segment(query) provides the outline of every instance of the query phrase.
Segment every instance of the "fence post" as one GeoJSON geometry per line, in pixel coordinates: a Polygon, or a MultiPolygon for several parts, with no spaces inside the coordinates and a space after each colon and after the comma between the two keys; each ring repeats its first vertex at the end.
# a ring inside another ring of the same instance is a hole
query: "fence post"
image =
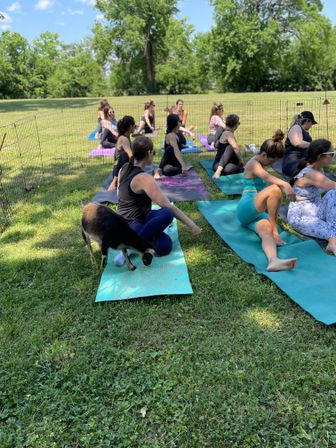
{"type": "Polygon", "coordinates": [[[26,174],[25,176],[25,171],[22,160],[22,156],[21,147],[18,136],[17,127],[15,122],[13,125],[14,127],[16,139],[16,143],[18,147],[19,151],[20,161],[22,173],[24,181],[24,185],[23,187],[25,191],[27,187],[26,174]]]}
{"type": "Polygon", "coordinates": [[[36,115],[34,116],[35,122],[36,132],[37,136],[37,140],[40,153],[41,164],[42,178],[44,178],[44,166],[42,152],[41,144],[40,139],[39,132],[37,124],[37,119],[36,115]]]}

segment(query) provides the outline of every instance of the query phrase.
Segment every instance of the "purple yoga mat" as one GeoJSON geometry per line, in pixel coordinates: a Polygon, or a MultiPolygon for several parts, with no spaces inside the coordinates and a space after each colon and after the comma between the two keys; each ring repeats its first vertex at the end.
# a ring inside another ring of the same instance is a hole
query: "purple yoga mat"
{"type": "Polygon", "coordinates": [[[197,172],[192,168],[186,175],[182,174],[176,176],[170,177],[164,176],[157,180],[161,190],[166,194],[171,201],[187,201],[208,200],[210,196],[202,180],[199,176],[197,172]]]}
{"type": "Polygon", "coordinates": [[[89,153],[89,157],[95,157],[102,156],[113,157],[115,152],[115,148],[108,148],[96,147],[89,153]]]}
{"type": "Polygon", "coordinates": [[[198,135],[198,138],[200,142],[205,148],[208,151],[216,151],[216,148],[209,145],[207,141],[207,135],[198,135]]]}

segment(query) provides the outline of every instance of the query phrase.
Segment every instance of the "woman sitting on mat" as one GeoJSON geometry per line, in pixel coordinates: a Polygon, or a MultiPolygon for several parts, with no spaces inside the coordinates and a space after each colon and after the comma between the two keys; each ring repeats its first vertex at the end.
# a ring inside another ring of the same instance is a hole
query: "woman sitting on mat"
{"type": "Polygon", "coordinates": [[[154,177],[157,179],[163,174],[167,176],[174,176],[182,173],[186,174],[190,169],[191,167],[186,165],[183,159],[183,156],[181,152],[182,146],[181,141],[178,135],[180,124],[179,116],[174,114],[169,114],[167,117],[167,127],[165,139],[164,144],[164,152],[158,169],[157,169],[154,177]]]}
{"type": "Polygon", "coordinates": [[[281,189],[283,189],[288,200],[295,200],[295,192],[288,182],[271,175],[263,167],[271,165],[284,156],[284,147],[282,142],[284,135],[281,130],[277,130],[273,137],[264,141],[260,148],[260,153],[248,161],[245,167],[244,180],[244,188],[242,196],[237,207],[237,217],[241,224],[249,228],[257,233],[261,239],[262,243],[262,247],[268,261],[267,271],[277,271],[293,269],[296,264],[297,258],[283,259],[277,258],[277,245],[281,245],[285,243],[280,237],[277,229],[276,220],[282,197],[282,193],[281,189]]]}
{"type": "Polygon", "coordinates": [[[219,129],[221,129],[225,128],[225,124],[222,118],[224,112],[222,103],[213,103],[211,110],[209,121],[209,133],[207,137],[207,141],[209,145],[214,146],[217,139],[217,138],[216,134],[219,129]]]}
{"type": "Polygon", "coordinates": [[[142,133],[148,134],[153,133],[155,130],[155,105],[153,100],[149,100],[151,101],[146,102],[144,106],[144,115],[140,118],[140,123],[136,132],[136,134],[144,134],[142,133]]]}
{"type": "Polygon", "coordinates": [[[167,112],[170,114],[174,114],[179,116],[181,125],[179,131],[185,134],[188,134],[193,140],[195,136],[193,132],[192,132],[195,128],[195,126],[191,126],[188,128],[186,128],[187,116],[187,112],[183,109],[184,103],[183,99],[178,99],[176,102],[175,106],[173,106],[165,108],[165,112],[167,112]]]}
{"type": "Polygon", "coordinates": [[[99,139],[101,138],[102,126],[102,121],[104,118],[104,108],[105,106],[109,106],[108,100],[106,99],[104,99],[100,101],[100,104],[98,110],[98,118],[97,131],[97,135],[99,139]]]}
{"type": "MultiPolygon", "coordinates": [[[[155,251],[160,256],[168,255],[172,249],[172,240],[166,232],[167,227],[172,223],[174,217],[189,227],[193,236],[200,234],[202,229],[196,225],[193,221],[178,208],[172,204],[160,189],[152,176],[144,172],[144,166],[152,164],[154,154],[152,141],[148,138],[144,136],[140,136],[134,141],[132,149],[133,156],[131,158],[129,163],[122,168],[119,174],[118,187],[118,213],[127,220],[131,228],[143,238],[152,244],[155,251]],[[156,210],[152,210],[152,200],[162,208],[156,210]]],[[[114,258],[115,264],[120,266],[124,264],[125,260],[123,253],[114,258]]]]}
{"type": "Polygon", "coordinates": [[[114,148],[118,137],[117,126],[117,121],[115,117],[113,108],[108,104],[103,108],[104,118],[102,122],[101,144],[103,148],[114,148]]]}
{"type": "Polygon", "coordinates": [[[213,169],[215,173],[212,178],[218,179],[220,176],[240,173],[244,171],[244,164],[242,160],[239,146],[235,138],[234,133],[240,125],[239,116],[234,114],[226,116],[225,129],[221,135],[217,147],[217,151],[213,165],[213,169]]]}
{"type": "Polygon", "coordinates": [[[301,161],[305,160],[307,150],[312,139],[308,131],[313,125],[317,124],[312,113],[309,111],[305,111],[300,114],[295,116],[294,117],[285,142],[285,153],[282,164],[282,172],[287,176],[291,178],[293,177],[294,173],[297,173],[297,168],[301,161]]]}
{"type": "Polygon", "coordinates": [[[133,116],[125,116],[120,120],[118,122],[117,127],[119,135],[115,147],[115,164],[113,170],[113,176],[112,181],[107,191],[111,191],[117,188],[117,184],[118,174],[123,165],[128,162],[132,156],[131,142],[130,137],[134,131],[135,127],[135,122],[133,116]]]}
{"type": "Polygon", "coordinates": [[[327,250],[336,256],[336,183],[325,176],[323,171],[324,167],[332,164],[335,153],[331,142],[324,139],[319,139],[312,142],[309,147],[306,160],[301,163],[298,168],[298,172],[294,177],[292,181],[294,190],[296,194],[296,202],[291,202],[289,206],[287,218],[290,225],[296,230],[302,234],[316,238],[324,239],[328,241],[327,250]],[[322,191],[328,191],[322,198],[321,196],[322,191]]]}

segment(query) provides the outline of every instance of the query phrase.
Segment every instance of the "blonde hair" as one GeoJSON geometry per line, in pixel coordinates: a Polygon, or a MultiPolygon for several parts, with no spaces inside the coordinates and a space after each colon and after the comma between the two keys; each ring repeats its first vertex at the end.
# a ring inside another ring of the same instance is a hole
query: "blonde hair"
{"type": "Polygon", "coordinates": [[[223,110],[223,105],[222,103],[218,103],[214,102],[212,106],[210,115],[209,120],[210,121],[212,116],[214,115],[218,115],[218,112],[221,110],[223,110]]]}

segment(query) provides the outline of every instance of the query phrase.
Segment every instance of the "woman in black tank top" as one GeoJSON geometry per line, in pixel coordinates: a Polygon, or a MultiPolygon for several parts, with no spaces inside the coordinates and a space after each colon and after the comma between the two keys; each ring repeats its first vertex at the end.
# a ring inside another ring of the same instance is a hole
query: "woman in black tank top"
{"type": "Polygon", "coordinates": [[[313,125],[317,123],[314,118],[313,114],[309,111],[303,111],[301,114],[294,116],[285,144],[285,149],[286,151],[282,163],[282,172],[287,176],[291,178],[297,173],[297,169],[300,163],[305,159],[309,145],[312,140],[312,138],[308,132],[313,125]]]}
{"type": "Polygon", "coordinates": [[[214,178],[219,178],[223,175],[227,175],[239,173],[244,171],[244,165],[242,160],[239,146],[234,136],[234,133],[240,124],[238,115],[233,114],[226,116],[225,129],[221,135],[217,147],[217,151],[213,165],[213,170],[215,171],[214,178]]]}
{"type": "Polygon", "coordinates": [[[181,151],[183,142],[180,139],[178,134],[180,126],[180,119],[178,115],[174,114],[169,114],[167,117],[167,127],[165,139],[164,144],[164,153],[162,158],[158,169],[155,174],[156,179],[160,177],[162,173],[167,176],[174,176],[182,173],[186,173],[192,168],[185,165],[181,151]]]}
{"type": "MultiPolygon", "coordinates": [[[[122,168],[119,173],[118,184],[118,213],[126,219],[132,229],[146,240],[152,244],[157,254],[161,256],[169,254],[172,249],[172,240],[166,232],[174,217],[189,227],[194,237],[202,231],[192,220],[179,209],[175,205],[171,204],[167,197],[163,194],[158,185],[152,176],[144,172],[144,167],[152,163],[154,154],[152,141],[146,137],[142,136],[135,139],[132,149],[133,155],[129,163],[122,168]],[[152,201],[155,201],[161,208],[157,210],[151,210],[152,201]]],[[[124,261],[123,255],[118,255],[115,260],[116,265],[122,265],[124,261]]]]}
{"type": "Polygon", "coordinates": [[[132,153],[130,136],[133,132],[135,128],[135,122],[133,117],[129,116],[125,116],[120,120],[119,120],[117,125],[118,131],[119,136],[115,146],[115,153],[114,157],[115,161],[114,167],[112,173],[112,181],[107,191],[115,190],[117,186],[117,181],[119,172],[123,165],[129,161],[132,156],[132,153]]]}

